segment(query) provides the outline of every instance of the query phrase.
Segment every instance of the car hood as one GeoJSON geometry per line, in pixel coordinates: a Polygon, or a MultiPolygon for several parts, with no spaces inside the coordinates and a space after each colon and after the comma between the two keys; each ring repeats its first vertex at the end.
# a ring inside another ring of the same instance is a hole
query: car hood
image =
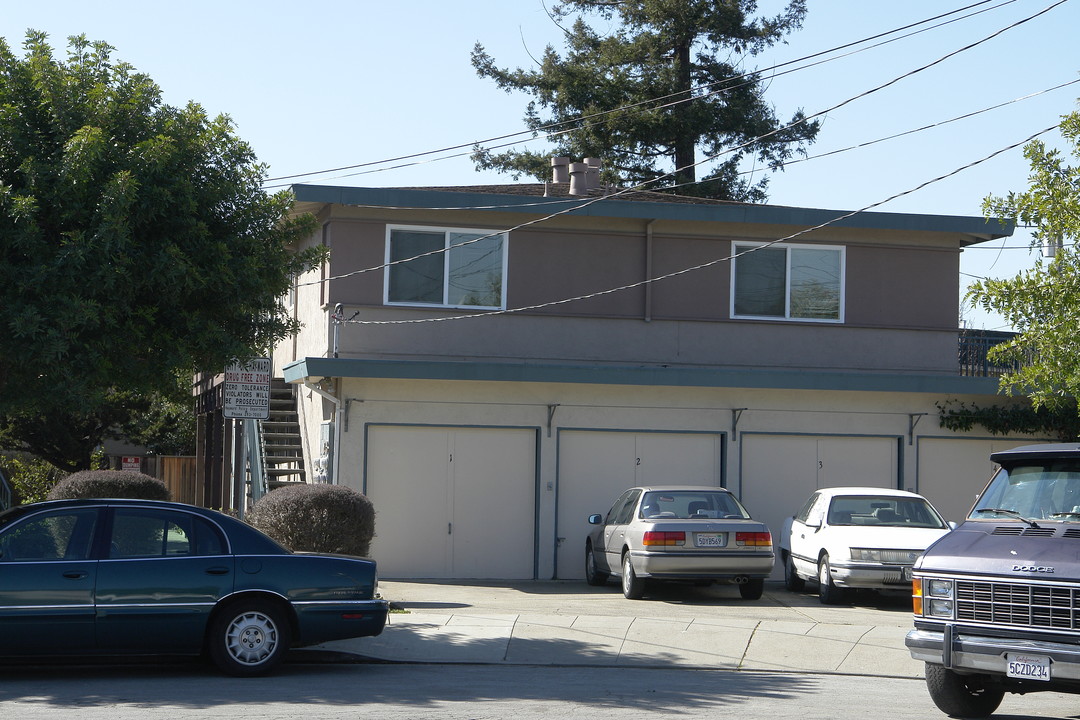
{"type": "Polygon", "coordinates": [[[1035,534],[1021,522],[966,522],[932,546],[916,565],[917,570],[947,572],[952,575],[994,575],[1014,579],[1027,579],[1073,581],[1080,579],[1080,525],[1042,524],[1035,534]]]}

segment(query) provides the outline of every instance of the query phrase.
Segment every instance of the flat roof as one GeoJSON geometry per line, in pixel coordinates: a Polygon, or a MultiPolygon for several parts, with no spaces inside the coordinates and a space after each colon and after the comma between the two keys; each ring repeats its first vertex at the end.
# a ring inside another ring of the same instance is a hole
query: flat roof
{"type": "Polygon", "coordinates": [[[300,184],[291,187],[298,211],[313,212],[325,204],[367,207],[439,210],[480,210],[501,213],[519,213],[548,214],[558,212],[580,216],[795,226],[802,228],[828,223],[833,227],[859,228],[916,232],[954,232],[968,237],[963,246],[1011,236],[1014,231],[1014,222],[980,217],[876,212],[860,212],[849,217],[841,217],[853,211],[805,208],[681,197],[654,192],[631,191],[624,195],[608,190],[595,190],[589,196],[570,196],[554,184],[539,184],[438,188],[372,188],[300,184]]]}

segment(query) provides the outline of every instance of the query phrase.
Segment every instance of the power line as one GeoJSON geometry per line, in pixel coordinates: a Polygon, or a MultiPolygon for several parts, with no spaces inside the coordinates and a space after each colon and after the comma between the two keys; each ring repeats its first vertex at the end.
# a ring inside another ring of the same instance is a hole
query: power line
{"type": "MultiPolygon", "coordinates": [[[[535,136],[542,131],[549,138],[569,131],[560,129],[564,125],[587,123],[614,113],[625,112],[656,103],[672,101],[651,109],[664,109],[724,92],[739,86],[728,86],[686,98],[682,92],[645,100],[616,108],[583,116],[574,120],[551,124],[433,150],[407,154],[376,161],[371,161],[328,169],[267,178],[263,185],[293,178],[308,177],[399,162],[505,140],[525,135],[535,136]]],[[[691,91],[699,93],[703,90],[772,72],[782,68],[831,54],[958,14],[993,1],[981,0],[969,5],[897,28],[766,68],[747,72],[737,76],[698,87],[691,91]]],[[[996,5],[851,52],[804,66],[787,70],[772,77],[804,69],[845,57],[919,34],[1011,4],[1017,0],[1005,0],[996,5]]],[[[345,177],[397,169],[423,163],[412,162],[399,165],[340,176],[345,177]]],[[[465,156],[471,152],[464,152],[428,160],[424,163],[465,156]]],[[[521,140],[493,146],[492,149],[516,145],[521,140]]],[[[267,187],[282,187],[281,184],[267,187]]]]}

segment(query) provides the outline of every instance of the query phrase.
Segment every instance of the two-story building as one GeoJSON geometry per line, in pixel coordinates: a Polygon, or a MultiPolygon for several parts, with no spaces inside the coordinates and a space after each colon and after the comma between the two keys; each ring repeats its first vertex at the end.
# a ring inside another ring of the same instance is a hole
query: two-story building
{"type": "Polygon", "coordinates": [[[980,218],[841,211],[732,203],[671,196],[549,183],[485,187],[399,188],[295,186],[296,211],[314,213],[322,231],[308,242],[329,247],[329,260],[320,272],[301,277],[287,303],[305,329],[274,351],[275,373],[296,388],[307,473],[367,493],[378,512],[372,553],[386,578],[582,578],[587,514],[605,511],[623,489],[640,483],[725,485],[775,531],[818,486],[859,485],[906,488],[928,495],[951,519],[960,519],[990,473],[989,450],[1031,441],[941,429],[937,404],[949,400],[998,404],[996,378],[961,375],[958,359],[957,285],[960,253],[968,246],[1011,234],[1013,228],[980,218]]]}

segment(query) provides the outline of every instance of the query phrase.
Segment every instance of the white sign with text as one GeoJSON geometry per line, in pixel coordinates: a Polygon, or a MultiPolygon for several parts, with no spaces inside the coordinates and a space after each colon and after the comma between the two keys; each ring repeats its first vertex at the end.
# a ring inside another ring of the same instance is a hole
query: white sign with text
{"type": "Polygon", "coordinates": [[[269,419],[271,373],[272,367],[270,358],[258,358],[229,365],[225,371],[223,416],[227,418],[246,419],[269,419]]]}

